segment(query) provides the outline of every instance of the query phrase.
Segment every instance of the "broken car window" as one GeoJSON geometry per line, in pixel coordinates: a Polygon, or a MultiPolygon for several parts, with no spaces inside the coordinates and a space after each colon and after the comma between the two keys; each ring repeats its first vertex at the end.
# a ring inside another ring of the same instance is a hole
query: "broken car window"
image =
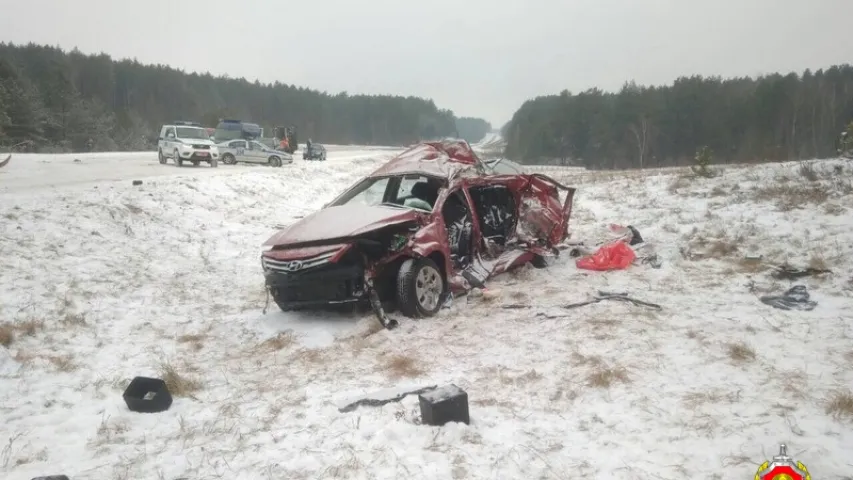
{"type": "Polygon", "coordinates": [[[419,175],[410,175],[402,178],[395,199],[395,203],[409,207],[427,211],[432,211],[442,186],[442,182],[438,180],[425,176],[419,175]]]}
{"type": "Polygon", "coordinates": [[[488,162],[487,163],[487,168],[491,174],[500,175],[507,175],[524,174],[522,167],[518,164],[509,160],[503,159],[498,159],[488,162]]]}
{"type": "Polygon", "coordinates": [[[386,190],[389,182],[389,178],[379,178],[377,179],[367,179],[360,183],[351,191],[332,205],[337,206],[347,204],[353,204],[373,206],[383,203],[386,190]]]}

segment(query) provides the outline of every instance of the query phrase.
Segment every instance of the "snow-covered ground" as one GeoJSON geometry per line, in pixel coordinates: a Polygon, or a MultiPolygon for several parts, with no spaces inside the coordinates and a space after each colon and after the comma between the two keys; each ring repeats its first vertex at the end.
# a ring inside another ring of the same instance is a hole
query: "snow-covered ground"
{"type": "MultiPolygon", "coordinates": [[[[610,222],[635,225],[664,260],[659,270],[645,264],[605,273],[578,270],[566,254],[545,270],[526,268],[493,280],[486,295],[459,299],[432,320],[402,321],[397,331],[378,330],[372,316],[262,312],[264,297],[257,247],[280,225],[316,208],[394,153],[390,151],[353,152],[349,161],[301,162],[279,169],[239,166],[217,170],[155,166],[171,176],[148,176],[140,187],[128,181],[141,175],[91,174],[82,182],[37,181],[41,170],[0,172],[0,344],[0,473],[12,480],[65,472],[74,479],[136,479],[223,478],[235,479],[366,478],[504,479],[515,478],[681,479],[697,473],[714,478],[750,478],[781,442],[820,479],[843,478],[852,470],[853,353],[851,299],[853,168],[839,161],[818,163],[812,182],[796,163],[729,170],[715,179],[683,179],[681,174],[548,172],[579,188],[572,222],[574,238],[595,241],[610,222]],[[341,399],[401,385],[417,386],[457,384],[469,393],[472,425],[449,424],[441,429],[419,425],[417,398],[339,413],[341,399]],[[772,280],[766,265],[786,260],[799,266],[828,264],[833,274],[803,279],[818,306],[811,312],[777,310],[759,302],[757,295],[782,292],[794,282],[772,280]],[[169,412],[145,415],[128,412],[120,395],[130,379],[138,375],[166,377],[177,397],[169,412]],[[661,312],[607,301],[567,311],[558,306],[583,300],[599,290],[628,291],[636,298],[663,305],[661,312]],[[765,256],[757,266],[743,260],[752,252],[765,256]]],[[[155,161],[114,153],[103,161],[121,165],[155,161]]],[[[109,170],[85,159],[62,169],[109,170]]],[[[41,159],[64,166],[67,156],[41,159]]]]}
{"type": "MultiPolygon", "coordinates": [[[[15,191],[26,191],[42,187],[60,187],[97,182],[126,179],[139,179],[147,177],[168,175],[172,176],[227,175],[234,174],[233,170],[242,171],[247,167],[266,168],[260,165],[242,164],[231,166],[220,164],[216,170],[204,164],[197,167],[188,166],[178,169],[171,160],[166,166],[158,163],[156,151],[115,154],[107,152],[89,153],[77,153],[46,155],[42,154],[14,154],[12,162],[0,171],[0,194],[15,191]]],[[[362,147],[327,145],[328,162],[345,163],[364,158],[369,158],[378,153],[392,153],[401,149],[392,147],[362,147]]],[[[300,149],[293,154],[295,164],[302,162],[302,153],[300,149]]],[[[6,154],[0,154],[0,159],[5,158],[6,154]]],[[[287,170],[283,170],[281,174],[287,174],[287,170]]],[[[286,165],[281,168],[288,168],[292,165],[286,165]]]]}

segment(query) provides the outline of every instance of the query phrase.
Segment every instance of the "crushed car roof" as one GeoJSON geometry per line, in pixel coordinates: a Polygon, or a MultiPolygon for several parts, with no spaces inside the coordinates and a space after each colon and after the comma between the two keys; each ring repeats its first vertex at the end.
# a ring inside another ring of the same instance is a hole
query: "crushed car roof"
{"type": "Polygon", "coordinates": [[[377,177],[416,173],[450,179],[467,170],[474,172],[483,172],[483,163],[465,140],[449,140],[420,143],[409,148],[372,173],[369,177],[377,177]]]}

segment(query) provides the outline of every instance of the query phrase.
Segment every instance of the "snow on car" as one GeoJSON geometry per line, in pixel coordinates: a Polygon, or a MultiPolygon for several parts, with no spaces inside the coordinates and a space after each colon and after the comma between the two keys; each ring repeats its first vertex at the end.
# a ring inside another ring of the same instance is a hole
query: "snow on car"
{"type": "Polygon", "coordinates": [[[530,262],[541,266],[558,244],[567,238],[574,190],[542,174],[504,173],[482,162],[466,141],[424,142],[406,150],[335,198],[328,205],[275,234],[263,245],[262,264],[268,291],[282,311],[327,305],[370,304],[383,326],[390,328],[398,323],[386,317],[383,304],[391,303],[408,317],[428,317],[436,314],[451,293],[466,291],[494,275],[530,262]]]}

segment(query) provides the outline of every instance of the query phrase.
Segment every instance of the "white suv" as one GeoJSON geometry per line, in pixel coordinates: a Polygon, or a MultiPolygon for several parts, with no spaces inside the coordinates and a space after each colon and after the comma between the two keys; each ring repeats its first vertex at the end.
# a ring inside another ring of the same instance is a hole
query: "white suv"
{"type": "Polygon", "coordinates": [[[206,130],[196,123],[176,123],[171,125],[164,125],[161,129],[158,140],[158,159],[161,164],[165,164],[169,158],[173,159],[177,166],[182,166],[183,162],[188,161],[197,166],[202,162],[206,162],[212,167],[218,167],[219,153],[218,148],[210,138],[206,130]]]}

